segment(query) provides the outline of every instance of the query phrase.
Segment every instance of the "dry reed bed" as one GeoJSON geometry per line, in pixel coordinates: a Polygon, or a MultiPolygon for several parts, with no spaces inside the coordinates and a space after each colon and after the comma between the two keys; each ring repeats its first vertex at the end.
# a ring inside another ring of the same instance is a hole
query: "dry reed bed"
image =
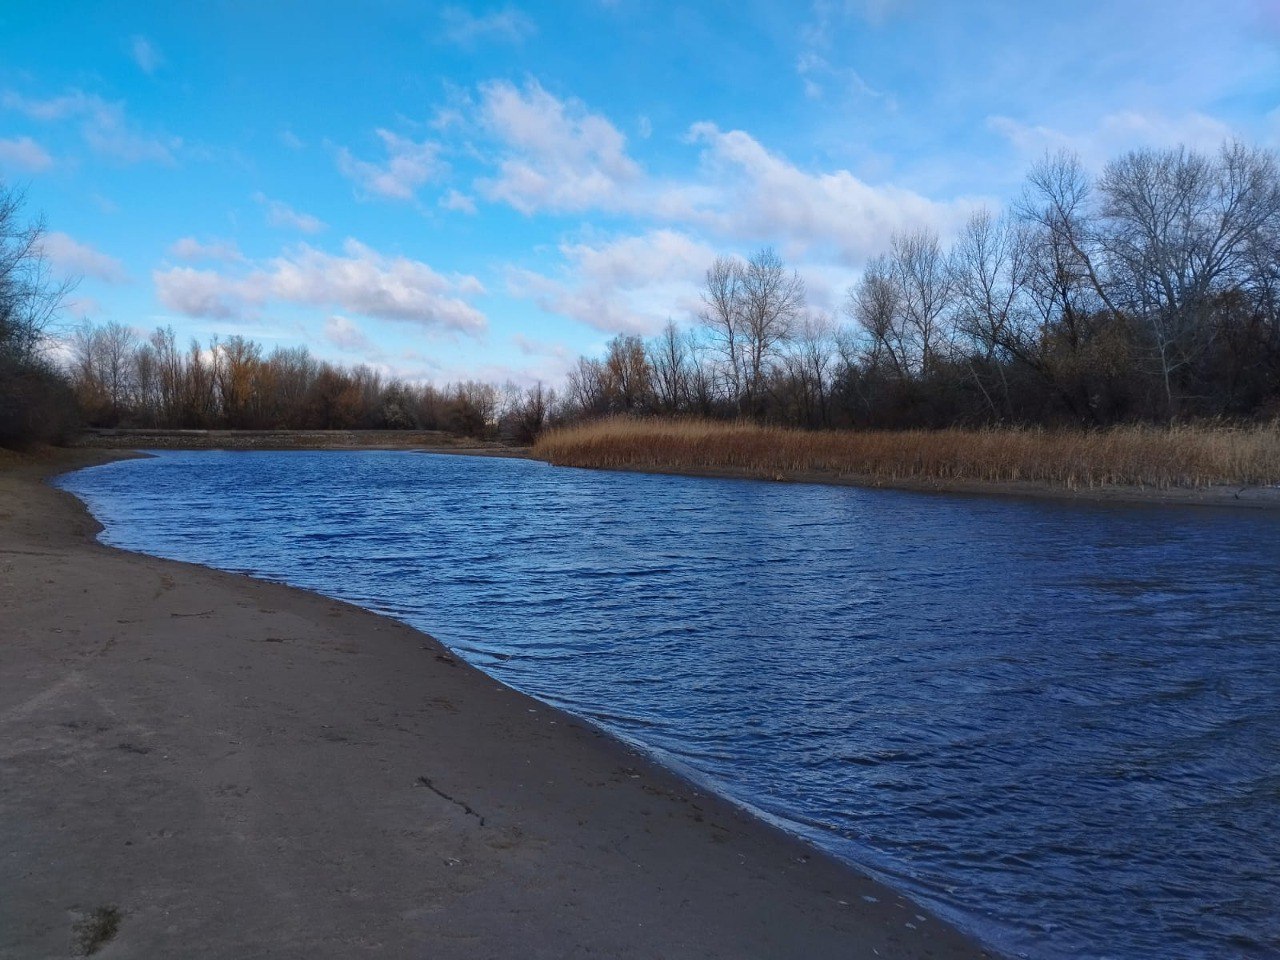
{"type": "Polygon", "coordinates": [[[533,446],[533,456],[558,465],[605,468],[672,470],[724,470],[768,477],[825,473],[875,482],[911,481],[1038,482],[1068,487],[1124,486],[1157,488],[1202,487],[1222,484],[1269,485],[1280,483],[1280,422],[1245,428],[1190,426],[1159,427],[1127,426],[1101,431],[1056,431],[1012,429],[870,432],[834,431],[810,432],[742,423],[616,418],[549,431],[533,446]]]}

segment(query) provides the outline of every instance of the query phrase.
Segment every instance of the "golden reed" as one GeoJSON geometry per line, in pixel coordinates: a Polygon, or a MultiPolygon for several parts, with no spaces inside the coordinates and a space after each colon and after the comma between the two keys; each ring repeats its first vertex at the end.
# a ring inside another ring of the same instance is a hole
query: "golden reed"
{"type": "Polygon", "coordinates": [[[617,417],[548,431],[535,444],[532,455],[556,465],[670,471],[723,470],[764,477],[822,474],[885,483],[900,481],[1039,482],[1074,488],[1117,485],[1160,489],[1220,485],[1268,485],[1280,483],[1280,421],[1258,426],[1125,426],[1096,431],[999,428],[974,430],[872,432],[862,431],[804,431],[746,423],[617,417]]]}

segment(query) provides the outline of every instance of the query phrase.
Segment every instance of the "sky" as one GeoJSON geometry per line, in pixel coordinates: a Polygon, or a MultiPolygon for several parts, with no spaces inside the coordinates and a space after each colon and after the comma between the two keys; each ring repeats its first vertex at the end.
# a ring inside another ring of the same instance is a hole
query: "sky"
{"type": "Polygon", "coordinates": [[[946,240],[977,207],[1000,208],[1017,195],[1029,165],[1049,151],[1070,148],[1094,171],[1125,150],[1180,144],[1213,151],[1229,136],[1280,148],[1280,0],[1034,3],[1009,1],[818,0],[676,3],[642,0],[486,3],[328,2],[5,0],[0,5],[0,178],[47,220],[46,254],[57,271],[80,278],[64,321],[121,322],[145,333],[169,325],[183,341],[235,334],[416,380],[559,383],[579,354],[598,354],[615,334],[655,335],[669,319],[686,326],[697,315],[699,283],[714,257],[772,247],[806,279],[809,308],[838,317],[846,290],[895,232],[929,226],[946,240]]]}

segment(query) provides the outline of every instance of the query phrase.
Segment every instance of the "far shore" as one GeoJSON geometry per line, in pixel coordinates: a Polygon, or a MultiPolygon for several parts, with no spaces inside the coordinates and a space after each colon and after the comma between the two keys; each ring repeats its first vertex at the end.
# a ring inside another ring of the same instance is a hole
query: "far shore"
{"type": "Polygon", "coordinates": [[[1274,509],[1280,506],[1280,425],[1273,423],[1234,428],[1215,425],[1125,426],[1096,431],[1076,430],[1045,431],[1015,428],[884,431],[830,430],[803,431],[748,422],[617,417],[562,426],[541,434],[530,455],[560,466],[839,485],[941,493],[1048,498],[1053,500],[1239,507],[1274,509]]]}
{"type": "MultiPolygon", "coordinates": [[[[1087,503],[1144,504],[1280,511],[1280,486],[1224,484],[1190,487],[1164,487],[1110,484],[1071,487],[1044,481],[1014,481],[944,480],[906,477],[889,478],[819,470],[785,471],[728,467],[608,465],[580,467],[614,471],[805,484],[816,484],[954,495],[1007,497],[1087,503]]],[[[73,447],[84,450],[250,450],[273,451],[298,450],[402,450],[415,452],[548,460],[536,455],[536,448],[459,437],[440,431],[390,431],[368,430],[328,431],[274,430],[262,431],[131,429],[90,431],[78,438],[73,447]]]]}
{"type": "Polygon", "coordinates": [[[682,467],[672,468],[630,466],[576,467],[582,469],[663,475],[752,480],[764,482],[825,485],[949,495],[1022,498],[1063,502],[1212,507],[1242,509],[1280,510],[1280,486],[1217,486],[1188,488],[1164,488],[1110,485],[1074,489],[1045,482],[1019,481],[940,481],[899,478],[890,480],[822,471],[804,471],[769,473],[747,469],[682,467]]]}
{"type": "Polygon", "coordinates": [[[183,450],[399,450],[496,456],[524,456],[529,448],[514,446],[497,441],[461,437],[442,431],[416,430],[298,430],[285,429],[256,430],[130,428],[126,429],[97,429],[84,432],[72,444],[75,448],[114,450],[164,449],[183,450]]]}
{"type": "Polygon", "coordinates": [[[0,825],[6,855],[0,867],[0,956],[221,957],[655,958],[660,957],[966,958],[991,956],[968,937],[895,892],[673,774],[587,724],[516,692],[463,663],[435,640],[402,624],[306,591],[104,547],[95,541],[98,525],[77,500],[40,482],[48,476],[130,454],[83,449],[0,457],[0,825]]]}

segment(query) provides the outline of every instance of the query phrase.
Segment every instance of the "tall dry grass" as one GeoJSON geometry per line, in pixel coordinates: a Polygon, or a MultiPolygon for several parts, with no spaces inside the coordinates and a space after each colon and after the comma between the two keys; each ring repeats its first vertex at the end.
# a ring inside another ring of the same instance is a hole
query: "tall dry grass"
{"type": "Polygon", "coordinates": [[[1280,483],[1280,423],[1240,428],[1220,426],[1125,426],[1102,431],[1008,429],[876,432],[831,431],[811,432],[741,423],[617,418],[552,430],[537,440],[532,455],[557,465],[675,471],[723,470],[765,477],[823,474],[882,483],[901,481],[960,482],[1042,482],[1072,488],[1116,485],[1149,488],[1202,487],[1221,484],[1268,485],[1280,483]]]}

